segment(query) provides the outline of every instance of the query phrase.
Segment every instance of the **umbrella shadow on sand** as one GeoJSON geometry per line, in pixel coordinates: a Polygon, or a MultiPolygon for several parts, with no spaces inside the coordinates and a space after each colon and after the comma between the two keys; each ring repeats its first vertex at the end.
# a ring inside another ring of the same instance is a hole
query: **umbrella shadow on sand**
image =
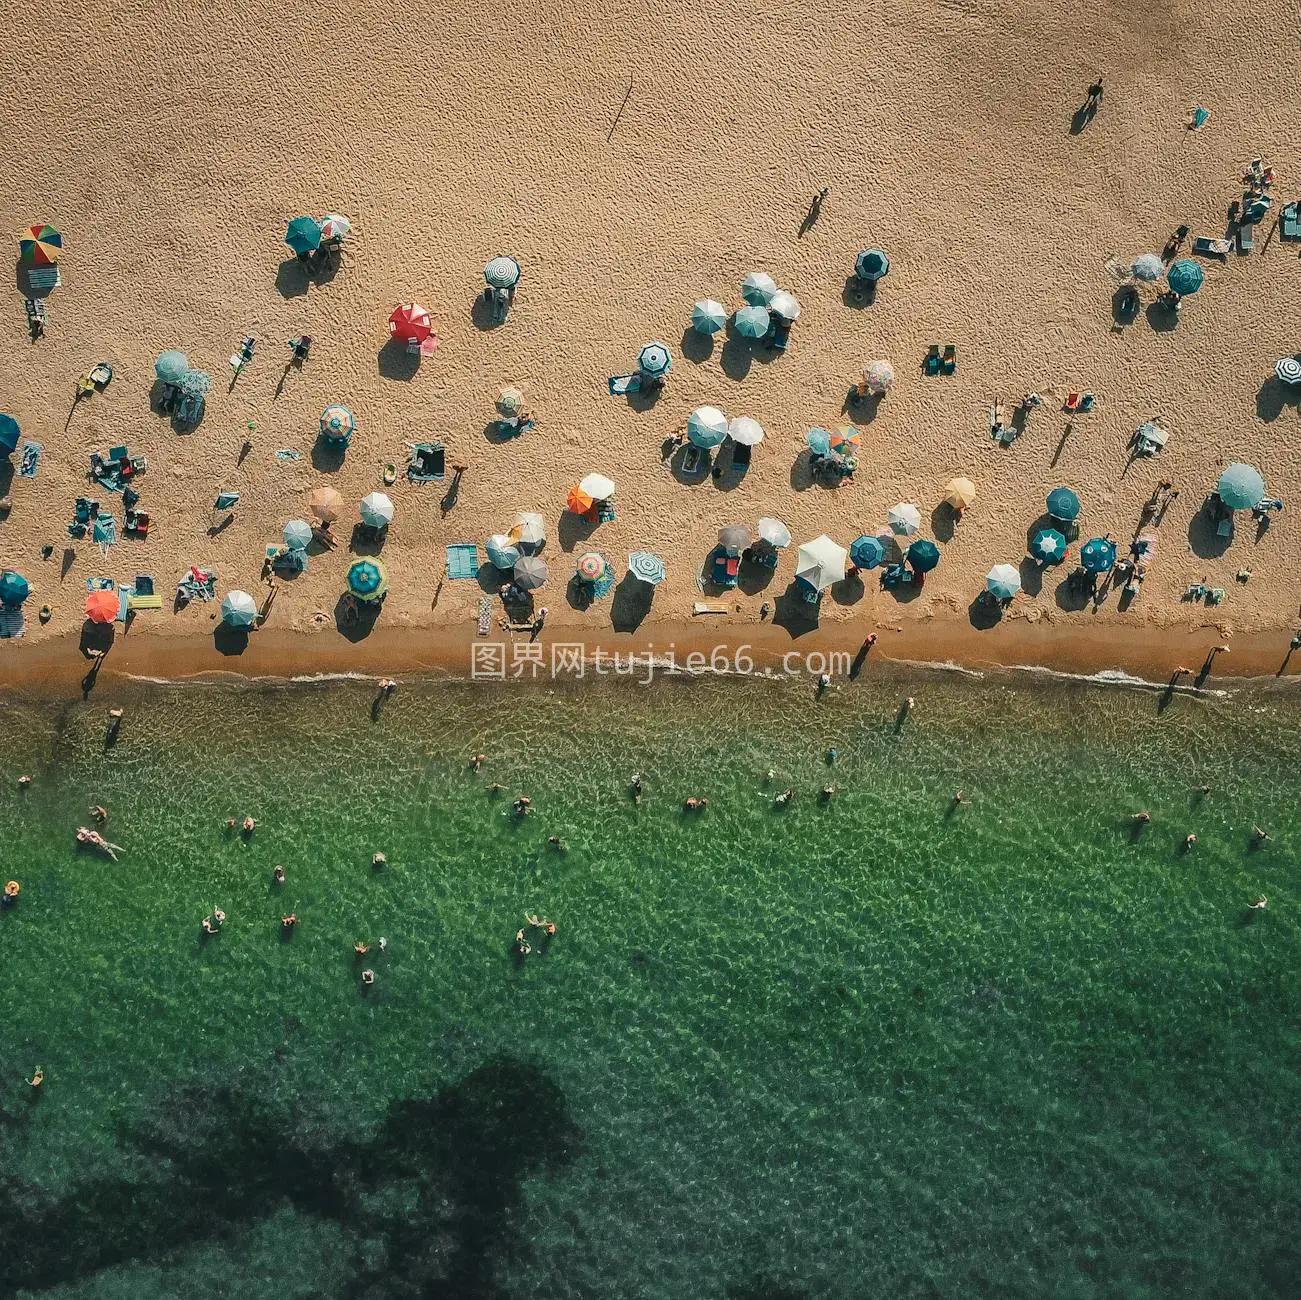
{"type": "Polygon", "coordinates": [[[714,336],[702,333],[689,325],[684,331],[680,343],[680,353],[687,360],[698,364],[710,359],[714,350],[714,336]]]}
{"type": "Polygon", "coordinates": [[[387,535],[387,529],[377,529],[359,521],[353,527],[349,542],[349,551],[354,554],[364,556],[378,556],[382,553],[387,535]]]}
{"type": "Polygon", "coordinates": [[[377,352],[377,365],[380,376],[384,378],[409,383],[419,372],[422,358],[419,352],[409,352],[405,342],[390,337],[377,352]]]}
{"type": "Polygon", "coordinates": [[[855,273],[846,277],[842,293],[842,302],[845,307],[860,309],[869,307],[873,304],[876,294],[876,283],[861,280],[855,273]]]}
{"type": "Polygon", "coordinates": [[[744,555],[738,570],[738,589],[746,595],[757,595],[771,584],[776,572],[776,568],[745,559],[744,555]]]}
{"type": "Polygon", "coordinates": [[[1179,313],[1164,304],[1164,295],[1151,303],[1146,310],[1146,317],[1151,328],[1156,332],[1170,332],[1177,328],[1179,321],[1179,313]]]}
{"type": "Polygon", "coordinates": [[[793,580],[775,600],[771,624],[784,628],[793,640],[815,630],[819,624],[819,605],[815,602],[811,603],[805,600],[800,587],[793,580]]]}
{"type": "Polygon", "coordinates": [[[859,576],[854,575],[847,577],[831,586],[829,592],[834,602],[841,606],[851,606],[861,601],[866,593],[865,584],[859,576]]]}
{"type": "Polygon", "coordinates": [[[1044,569],[1032,557],[1026,556],[1020,562],[1019,569],[1022,585],[1022,590],[1029,598],[1037,597],[1042,590],[1044,569]]]}
{"type": "Polygon", "coordinates": [[[586,542],[600,525],[570,511],[566,510],[560,514],[557,530],[557,537],[561,550],[568,552],[573,551],[579,543],[586,542]]]}
{"type": "Polygon", "coordinates": [[[380,601],[368,602],[356,601],[351,603],[348,593],[340,594],[334,610],[337,631],[351,642],[356,643],[366,638],[373,629],[378,619],[382,606],[380,601]]]}
{"type": "Polygon", "coordinates": [[[611,610],[611,623],[616,632],[634,632],[651,611],[654,594],[654,586],[637,578],[629,571],[614,589],[611,610]]]}
{"type": "Polygon", "coordinates": [[[1271,422],[1279,417],[1285,406],[1297,407],[1301,402],[1301,390],[1286,386],[1275,376],[1270,376],[1261,386],[1257,394],[1256,405],[1257,417],[1266,422],[1271,422]]]}
{"type": "Polygon", "coordinates": [[[278,266],[275,281],[275,288],[282,298],[289,299],[305,295],[311,284],[311,278],[305,265],[295,257],[285,258],[278,266]]]}
{"type": "Polygon", "coordinates": [[[814,472],[812,452],[806,447],[800,451],[792,464],[789,475],[789,485],[795,492],[802,492],[816,486],[826,486],[822,479],[814,472]]]}
{"type": "Polygon", "coordinates": [[[968,608],[969,624],[978,630],[987,630],[999,624],[1002,620],[1004,611],[1000,602],[986,591],[982,591],[973,599],[968,608]]]}
{"type": "Polygon", "coordinates": [[[738,334],[729,322],[727,329],[727,335],[720,353],[720,366],[727,377],[739,382],[746,378],[756,358],[756,350],[748,339],[738,334]]]}
{"type": "Polygon", "coordinates": [[[952,506],[947,501],[943,501],[933,509],[931,516],[931,532],[936,541],[947,544],[953,539],[958,518],[952,506]]]}
{"type": "Polygon", "coordinates": [[[247,649],[250,633],[248,628],[231,626],[223,621],[218,623],[213,634],[214,649],[224,656],[239,656],[247,649]]]}
{"type": "Polygon", "coordinates": [[[476,293],[470,304],[470,315],[473,325],[481,331],[489,332],[505,322],[498,322],[493,319],[493,309],[490,295],[486,290],[476,293]]]}
{"type": "Polygon", "coordinates": [[[1232,536],[1222,537],[1216,532],[1218,525],[1217,512],[1211,508],[1209,496],[1191,519],[1188,526],[1188,539],[1190,547],[1199,558],[1212,559],[1223,555],[1228,549],[1232,541],[1232,536]]]}
{"type": "Polygon", "coordinates": [[[591,608],[594,602],[591,586],[574,574],[569,580],[566,587],[566,599],[569,606],[577,611],[583,612],[591,608]]]}
{"type": "Polygon", "coordinates": [[[346,449],[334,445],[319,435],[313,444],[310,454],[310,461],[313,468],[319,472],[328,473],[338,472],[344,464],[346,449]]]}

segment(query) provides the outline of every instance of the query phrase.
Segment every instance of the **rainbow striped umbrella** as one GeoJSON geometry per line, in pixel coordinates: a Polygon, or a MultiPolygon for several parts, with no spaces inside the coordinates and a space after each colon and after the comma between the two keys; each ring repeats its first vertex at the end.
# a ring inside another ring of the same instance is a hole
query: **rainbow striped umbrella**
{"type": "Polygon", "coordinates": [[[322,437],[333,443],[347,445],[355,431],[356,423],[353,414],[347,407],[340,405],[333,405],[326,408],[320,418],[320,429],[322,437]]]}
{"type": "Polygon", "coordinates": [[[46,224],[38,224],[30,227],[19,236],[20,259],[23,264],[29,266],[52,266],[56,263],[62,247],[62,238],[60,232],[53,226],[46,224]]]}

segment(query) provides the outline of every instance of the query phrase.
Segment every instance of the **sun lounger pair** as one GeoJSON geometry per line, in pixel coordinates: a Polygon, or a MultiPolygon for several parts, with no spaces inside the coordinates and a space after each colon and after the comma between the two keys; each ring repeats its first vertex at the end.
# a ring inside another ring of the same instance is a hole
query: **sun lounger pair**
{"type": "Polygon", "coordinates": [[[1069,413],[1078,414],[1084,414],[1092,411],[1096,403],[1095,395],[1091,392],[1080,393],[1076,392],[1067,393],[1066,399],[1063,404],[1063,410],[1069,413]]]}
{"type": "Polygon", "coordinates": [[[25,626],[22,606],[12,607],[0,607],[0,639],[11,639],[21,637],[24,632],[25,626]]]}
{"type": "Polygon", "coordinates": [[[1237,234],[1238,248],[1240,255],[1248,255],[1254,248],[1255,221],[1244,221],[1238,227],[1237,234]]]}
{"type": "Polygon", "coordinates": [[[772,348],[778,351],[787,351],[791,329],[791,324],[787,322],[773,327],[769,341],[772,348]]]}
{"type": "Polygon", "coordinates": [[[205,398],[200,395],[181,394],[173,412],[174,418],[179,425],[195,425],[202,416],[205,408],[205,398]]]}
{"type": "Polygon", "coordinates": [[[951,344],[945,345],[941,354],[940,344],[931,345],[923,362],[923,373],[927,375],[951,375],[956,371],[957,357],[956,345],[951,344]]]}
{"type": "Polygon", "coordinates": [[[1288,204],[1281,210],[1279,232],[1282,239],[1290,241],[1301,240],[1301,203],[1294,202],[1288,204]]]}
{"type": "Polygon", "coordinates": [[[150,526],[150,517],[147,512],[139,511],[125,511],[124,516],[124,533],[138,540],[143,540],[147,538],[150,526]]]}
{"type": "Polygon", "coordinates": [[[445,478],[445,449],[441,443],[411,445],[407,474],[409,481],[419,483],[423,482],[440,481],[445,478]]]}
{"type": "Polygon", "coordinates": [[[606,523],[615,522],[616,518],[615,506],[613,501],[607,499],[596,504],[596,521],[599,523],[606,523]]]}
{"type": "MultiPolygon", "coordinates": [[[[62,283],[59,268],[55,267],[29,268],[26,273],[27,286],[32,290],[47,293],[62,283]]],[[[39,296],[33,293],[33,297],[39,296]]]]}
{"type": "Polygon", "coordinates": [[[476,544],[448,544],[447,549],[447,568],[448,578],[452,580],[477,579],[479,564],[476,544]]]}
{"type": "Polygon", "coordinates": [[[608,377],[608,388],[611,396],[620,396],[639,392],[641,387],[641,377],[640,373],[608,377]]]}

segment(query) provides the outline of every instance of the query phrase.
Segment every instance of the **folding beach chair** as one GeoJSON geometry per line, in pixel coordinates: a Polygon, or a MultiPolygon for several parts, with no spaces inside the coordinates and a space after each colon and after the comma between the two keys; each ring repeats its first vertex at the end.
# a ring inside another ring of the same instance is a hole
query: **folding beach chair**
{"type": "Polygon", "coordinates": [[[949,344],[944,347],[943,353],[940,364],[940,373],[947,376],[955,373],[957,362],[957,350],[955,345],[949,344]]]}
{"type": "Polygon", "coordinates": [[[1281,210],[1280,219],[1280,237],[1287,241],[1301,240],[1301,204],[1294,202],[1287,205],[1281,210]]]}
{"type": "Polygon", "coordinates": [[[931,344],[922,364],[923,374],[930,376],[939,375],[941,361],[939,344],[931,344]]]}
{"type": "Polygon", "coordinates": [[[743,476],[751,465],[753,448],[749,444],[735,443],[733,447],[732,460],[732,466],[743,476]]]}

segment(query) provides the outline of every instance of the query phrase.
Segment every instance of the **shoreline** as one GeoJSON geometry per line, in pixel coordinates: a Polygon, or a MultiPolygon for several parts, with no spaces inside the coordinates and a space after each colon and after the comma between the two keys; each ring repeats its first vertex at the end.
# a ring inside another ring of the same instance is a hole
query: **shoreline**
{"type": "MultiPolygon", "coordinates": [[[[480,639],[473,631],[400,625],[378,627],[359,642],[309,631],[263,628],[253,633],[240,653],[222,653],[208,636],[117,635],[93,687],[103,696],[112,684],[267,679],[290,681],[352,677],[363,680],[398,674],[440,676],[458,680],[539,681],[613,676],[611,657],[655,659],[658,675],[666,675],[671,660],[679,673],[841,674],[863,646],[864,626],[833,623],[798,637],[771,623],[710,622],[703,617],[690,623],[656,623],[656,636],[631,636],[549,624],[530,652],[514,649],[529,642],[527,634],[496,632],[480,639]],[[472,672],[473,647],[502,646],[502,651],[480,651],[493,661],[472,672]],[[576,671],[574,647],[582,647],[583,672],[576,671]]],[[[865,675],[873,663],[950,668],[971,673],[1020,668],[1082,678],[1115,673],[1117,680],[1164,686],[1177,666],[1191,668],[1196,676],[1214,645],[1230,644],[1232,653],[1215,656],[1213,679],[1276,679],[1301,675],[1301,652],[1290,653],[1287,631],[1243,632],[1226,639],[1221,628],[1134,630],[1108,625],[1085,628],[1013,618],[984,631],[941,621],[877,627],[878,641],[860,668],[865,675]]],[[[31,643],[15,642],[4,648],[1,693],[64,699],[80,690],[91,663],[78,640],[69,635],[31,643]]]]}

